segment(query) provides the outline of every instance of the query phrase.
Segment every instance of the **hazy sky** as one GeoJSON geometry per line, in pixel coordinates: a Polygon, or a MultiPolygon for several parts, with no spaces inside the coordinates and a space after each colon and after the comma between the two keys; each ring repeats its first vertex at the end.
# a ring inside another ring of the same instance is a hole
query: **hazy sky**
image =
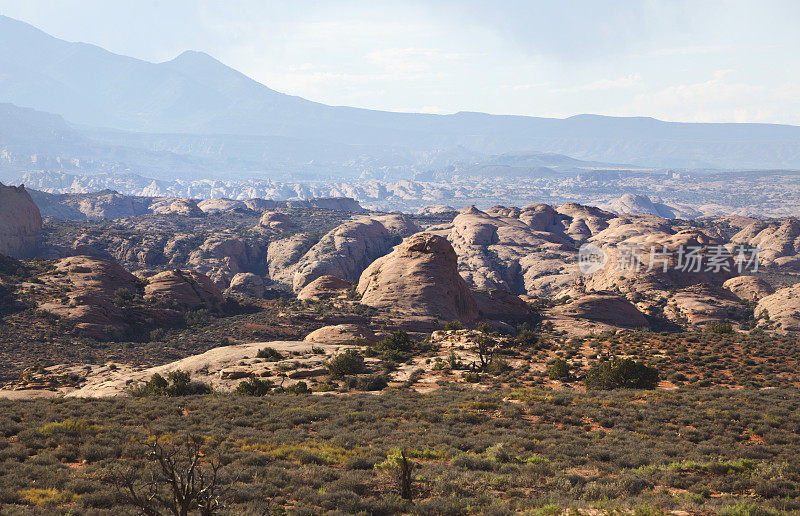
{"type": "Polygon", "coordinates": [[[151,61],[165,61],[188,49],[204,51],[274,89],[329,104],[392,110],[448,113],[462,110],[561,117],[582,113],[652,116],[666,120],[800,123],[800,0],[722,1],[698,0],[476,1],[358,1],[48,0],[0,0],[0,13],[26,21],[61,39],[94,43],[111,51],[151,61]]]}

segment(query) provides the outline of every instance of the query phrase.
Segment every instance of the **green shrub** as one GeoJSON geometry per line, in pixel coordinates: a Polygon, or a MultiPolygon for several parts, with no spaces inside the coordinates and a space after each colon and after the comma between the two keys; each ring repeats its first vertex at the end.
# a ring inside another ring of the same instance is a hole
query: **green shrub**
{"type": "Polygon", "coordinates": [[[463,329],[463,325],[458,321],[448,321],[445,325],[445,330],[461,330],[463,329]]]}
{"type": "Polygon", "coordinates": [[[397,362],[403,362],[411,358],[416,347],[416,344],[405,331],[399,330],[392,333],[373,346],[371,350],[375,356],[379,356],[384,360],[389,360],[397,362]]]}
{"type": "Polygon", "coordinates": [[[717,334],[730,334],[734,332],[731,322],[714,322],[708,325],[706,329],[707,332],[717,334]]]}
{"type": "Polygon", "coordinates": [[[548,373],[548,377],[552,380],[562,380],[567,378],[570,376],[569,365],[564,359],[560,358],[556,358],[549,369],[548,373]]]}
{"type": "Polygon", "coordinates": [[[273,386],[273,382],[269,380],[262,380],[255,377],[251,377],[238,384],[235,390],[235,394],[246,396],[264,396],[270,393],[273,386]]]}
{"type": "Polygon", "coordinates": [[[45,435],[58,434],[74,435],[95,434],[99,432],[102,428],[100,425],[93,424],[83,419],[70,419],[62,421],[46,424],[39,428],[39,432],[45,435]]]}
{"type": "Polygon", "coordinates": [[[265,347],[257,351],[256,358],[262,359],[268,362],[273,362],[282,360],[284,358],[282,354],[273,348],[269,347],[265,347]]]}
{"type": "Polygon", "coordinates": [[[360,391],[378,391],[382,390],[388,386],[388,383],[386,377],[382,375],[371,375],[358,378],[355,388],[360,391]]]}
{"type": "Polygon", "coordinates": [[[169,373],[167,379],[157,373],[152,375],[151,379],[143,384],[140,384],[129,389],[129,395],[136,397],[163,396],[171,397],[209,394],[213,391],[210,386],[201,382],[192,381],[188,372],[177,370],[169,373]]]}
{"type": "Polygon", "coordinates": [[[659,373],[656,368],[648,366],[642,362],[638,362],[631,359],[615,359],[597,364],[590,369],[585,380],[586,387],[590,389],[600,389],[607,390],[617,388],[635,388],[652,389],[656,387],[659,379],[659,373]]]}
{"type": "Polygon", "coordinates": [[[357,349],[350,349],[331,358],[326,365],[331,377],[336,378],[340,378],[347,375],[353,375],[363,373],[365,369],[364,359],[357,349]]]}

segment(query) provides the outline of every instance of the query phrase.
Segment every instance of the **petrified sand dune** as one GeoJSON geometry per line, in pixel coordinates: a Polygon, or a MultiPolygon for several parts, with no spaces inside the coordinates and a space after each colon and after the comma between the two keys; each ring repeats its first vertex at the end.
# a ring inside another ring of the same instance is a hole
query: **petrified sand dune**
{"type": "Polygon", "coordinates": [[[362,297],[361,303],[378,308],[393,309],[408,315],[430,316],[445,320],[471,321],[478,317],[478,306],[468,286],[457,270],[457,255],[446,238],[425,233],[419,233],[406,239],[389,254],[373,262],[362,274],[357,288],[362,297]]]}
{"type": "Polygon", "coordinates": [[[224,301],[223,295],[220,291],[208,277],[195,271],[175,269],[157,274],[149,278],[149,282],[144,288],[145,297],[168,303],[174,303],[186,308],[194,309],[202,307],[209,308],[219,308],[224,301]]]}
{"type": "Polygon", "coordinates": [[[645,328],[650,325],[644,315],[630,302],[616,295],[609,293],[594,293],[579,298],[566,305],[560,306],[553,309],[549,312],[555,316],[583,319],[600,322],[613,326],[633,328],[645,328]]]}
{"type": "Polygon", "coordinates": [[[731,242],[761,247],[761,251],[759,255],[760,262],[765,265],[783,265],[794,260],[800,252],[800,220],[792,217],[780,221],[774,222],[755,221],[731,237],[731,242]]]}
{"type": "Polygon", "coordinates": [[[334,276],[329,275],[325,275],[319,277],[307,285],[297,294],[297,298],[301,300],[318,300],[339,295],[352,288],[353,284],[334,276]]]}
{"type": "Polygon", "coordinates": [[[357,341],[369,343],[375,342],[376,338],[374,334],[368,327],[354,324],[341,324],[337,325],[325,326],[309,333],[303,341],[307,342],[331,344],[350,344],[357,341]]]}
{"type": "Polygon", "coordinates": [[[322,237],[298,262],[292,283],[295,292],[299,292],[312,281],[323,275],[331,275],[354,283],[363,270],[373,261],[389,252],[400,238],[419,231],[419,227],[403,215],[388,215],[368,218],[359,218],[343,223],[322,237]]]}
{"type": "Polygon", "coordinates": [[[136,294],[139,283],[136,277],[131,274],[115,262],[87,256],[76,256],[57,261],[54,270],[40,277],[43,283],[35,288],[58,295],[62,294],[62,298],[41,304],[40,308],[74,322],[77,332],[82,335],[96,337],[119,336],[128,325],[121,309],[114,302],[115,293],[120,290],[124,290],[131,294],[136,294]]]}
{"type": "Polygon", "coordinates": [[[774,288],[767,282],[759,278],[752,276],[737,276],[724,282],[723,287],[729,290],[740,299],[750,301],[757,301],[762,298],[774,293],[774,288]]]}
{"type": "Polygon", "coordinates": [[[785,331],[800,331],[800,282],[790,287],[781,288],[771,295],[765,297],[760,300],[755,310],[755,315],[758,317],[762,315],[768,316],[768,321],[761,321],[764,323],[777,329],[785,331]]]}
{"type": "Polygon", "coordinates": [[[227,295],[235,297],[246,297],[259,298],[263,297],[266,289],[263,279],[258,275],[251,273],[238,273],[232,279],[229,287],[225,292],[227,295]]]}

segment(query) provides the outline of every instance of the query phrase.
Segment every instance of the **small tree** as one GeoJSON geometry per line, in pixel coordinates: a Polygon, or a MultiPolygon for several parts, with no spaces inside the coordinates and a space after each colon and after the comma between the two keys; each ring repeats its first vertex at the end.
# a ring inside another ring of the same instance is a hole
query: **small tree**
{"type": "Polygon", "coordinates": [[[326,365],[331,377],[336,378],[340,378],[347,375],[359,374],[365,372],[365,366],[363,356],[355,349],[350,349],[331,358],[326,365]]]}
{"type": "Polygon", "coordinates": [[[568,363],[564,359],[560,358],[556,358],[550,368],[548,373],[548,377],[552,380],[562,380],[569,377],[570,373],[568,363]]]}
{"type": "Polygon", "coordinates": [[[477,367],[481,371],[485,370],[487,366],[491,363],[497,345],[497,341],[491,337],[485,334],[481,335],[479,334],[475,340],[475,351],[477,351],[479,363],[477,367]]]}
{"type": "Polygon", "coordinates": [[[390,475],[397,483],[400,493],[401,498],[411,501],[413,498],[412,490],[413,482],[413,471],[416,467],[416,464],[408,459],[405,450],[394,449],[388,454],[386,460],[374,467],[378,470],[383,471],[390,475]]]}
{"type": "Polygon", "coordinates": [[[590,369],[585,380],[586,388],[608,390],[616,388],[635,388],[652,389],[657,386],[659,379],[659,373],[656,368],[648,366],[642,362],[637,362],[632,359],[615,359],[597,364],[590,369]]]}
{"type": "Polygon", "coordinates": [[[115,479],[115,485],[122,494],[128,504],[136,507],[146,516],[158,516],[169,514],[176,516],[187,516],[192,513],[208,516],[216,514],[222,505],[221,499],[224,491],[219,484],[218,475],[221,466],[213,461],[203,466],[202,462],[201,442],[198,438],[188,437],[184,446],[164,445],[157,439],[149,445],[147,459],[153,466],[144,472],[130,468],[115,479]]]}

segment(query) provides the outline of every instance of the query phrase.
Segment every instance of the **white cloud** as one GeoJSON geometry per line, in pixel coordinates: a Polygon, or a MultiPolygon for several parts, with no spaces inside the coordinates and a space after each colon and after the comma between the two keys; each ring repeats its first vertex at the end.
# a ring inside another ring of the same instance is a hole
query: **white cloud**
{"type": "Polygon", "coordinates": [[[594,91],[600,91],[616,89],[628,89],[642,86],[643,82],[640,73],[629,74],[615,79],[604,78],[589,83],[575,86],[556,88],[550,90],[551,93],[570,93],[594,91]]]}
{"type": "Polygon", "coordinates": [[[365,55],[365,60],[390,72],[414,72],[429,70],[441,65],[445,62],[459,61],[475,57],[477,54],[449,52],[438,49],[410,48],[391,48],[373,51],[365,55]]]}
{"type": "Polygon", "coordinates": [[[654,116],[662,119],[701,122],[767,122],[796,124],[800,123],[800,84],[788,82],[770,86],[743,82],[736,82],[730,79],[732,70],[717,70],[710,79],[701,82],[669,86],[657,91],[638,94],[626,109],[627,114],[634,114],[654,116]]]}

